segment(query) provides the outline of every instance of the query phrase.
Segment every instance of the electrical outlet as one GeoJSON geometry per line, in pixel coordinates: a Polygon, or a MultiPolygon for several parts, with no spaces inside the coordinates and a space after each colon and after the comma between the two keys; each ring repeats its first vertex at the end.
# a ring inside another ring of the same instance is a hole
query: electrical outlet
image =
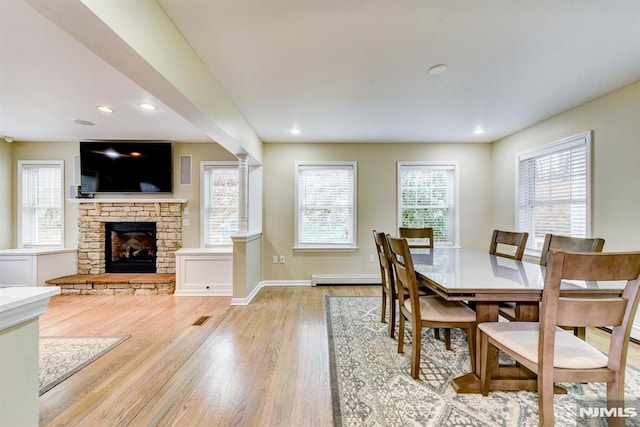
{"type": "Polygon", "coordinates": [[[374,263],[375,261],[375,255],[371,254],[373,255],[370,255],[369,260],[370,263],[374,263]]]}
{"type": "Polygon", "coordinates": [[[285,262],[285,258],[284,256],[280,256],[280,264],[284,264],[285,262]]]}
{"type": "Polygon", "coordinates": [[[278,263],[278,257],[277,255],[273,255],[272,260],[273,263],[276,264],[278,263]]]}

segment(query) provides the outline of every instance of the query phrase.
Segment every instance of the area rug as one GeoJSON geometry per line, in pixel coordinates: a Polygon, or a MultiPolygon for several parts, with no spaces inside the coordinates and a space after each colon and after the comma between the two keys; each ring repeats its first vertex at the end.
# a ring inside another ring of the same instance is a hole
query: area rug
{"type": "Polygon", "coordinates": [[[130,336],[110,336],[106,337],[39,337],[39,360],[40,396],[98,358],[125,341],[130,336]]]}
{"type": "MultiPolygon", "coordinates": [[[[334,426],[538,426],[537,392],[491,392],[488,397],[480,394],[457,394],[450,385],[452,379],[471,370],[465,334],[456,328],[451,330],[452,350],[447,352],[442,341],[434,339],[432,329],[426,329],[423,334],[419,380],[415,380],[409,375],[411,347],[410,326],[406,332],[404,354],[397,354],[397,341],[389,337],[387,324],[380,322],[381,297],[326,297],[334,426]]],[[[606,425],[606,420],[598,417],[583,417],[578,420],[578,406],[606,396],[606,386],[602,384],[560,384],[569,390],[567,395],[555,395],[556,426],[606,425]]],[[[640,372],[628,367],[626,378],[626,398],[637,403],[640,393],[640,372]]],[[[639,425],[637,419],[627,419],[627,425],[639,425]]]]}

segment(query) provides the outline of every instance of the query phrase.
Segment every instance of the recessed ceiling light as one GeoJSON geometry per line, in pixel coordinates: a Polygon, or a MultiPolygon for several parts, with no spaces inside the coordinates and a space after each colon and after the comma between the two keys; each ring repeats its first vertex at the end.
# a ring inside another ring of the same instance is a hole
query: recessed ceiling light
{"type": "Polygon", "coordinates": [[[75,119],[71,121],[79,125],[89,126],[93,126],[96,124],[90,121],[79,119],[75,119]]]}
{"type": "Polygon", "coordinates": [[[112,113],[115,111],[112,107],[105,105],[97,105],[96,108],[100,111],[107,113],[112,113]]]}
{"type": "Polygon", "coordinates": [[[473,131],[474,136],[475,135],[480,135],[486,132],[484,131],[486,130],[479,128],[478,128],[473,131]]]}
{"type": "Polygon", "coordinates": [[[140,108],[147,110],[154,110],[157,108],[153,105],[148,103],[142,103],[138,106],[140,106],[140,108]]]}
{"type": "Polygon", "coordinates": [[[301,132],[301,130],[297,128],[292,128],[290,131],[291,134],[296,135],[300,134],[301,132]]]}
{"type": "Polygon", "coordinates": [[[438,75],[444,73],[446,70],[447,72],[447,65],[443,64],[437,64],[439,65],[435,65],[429,68],[429,73],[432,75],[438,75]]]}

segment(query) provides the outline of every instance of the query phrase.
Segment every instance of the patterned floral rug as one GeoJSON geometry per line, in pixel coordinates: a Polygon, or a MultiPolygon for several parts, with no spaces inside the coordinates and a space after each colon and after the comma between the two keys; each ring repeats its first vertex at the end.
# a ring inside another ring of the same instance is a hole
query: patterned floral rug
{"type": "MultiPolygon", "coordinates": [[[[431,329],[424,330],[419,379],[414,381],[409,374],[409,367],[411,350],[410,329],[406,332],[404,354],[397,354],[397,340],[388,337],[386,324],[380,322],[381,297],[327,297],[326,302],[334,418],[334,426],[538,426],[537,394],[533,392],[492,392],[486,397],[479,394],[457,394],[450,385],[452,379],[471,370],[464,332],[456,329],[451,330],[452,350],[447,352],[442,341],[434,339],[431,329]]],[[[606,425],[606,420],[597,417],[577,419],[578,406],[606,396],[605,384],[561,384],[568,389],[567,395],[555,395],[556,426],[606,425]]],[[[640,372],[628,367],[626,379],[626,399],[636,402],[640,394],[640,372]]],[[[627,420],[627,425],[639,425],[640,416],[627,420]]]]}
{"type": "Polygon", "coordinates": [[[40,390],[39,395],[43,394],[75,373],[126,340],[130,336],[111,336],[109,337],[40,337],[39,342],[40,390]]]}

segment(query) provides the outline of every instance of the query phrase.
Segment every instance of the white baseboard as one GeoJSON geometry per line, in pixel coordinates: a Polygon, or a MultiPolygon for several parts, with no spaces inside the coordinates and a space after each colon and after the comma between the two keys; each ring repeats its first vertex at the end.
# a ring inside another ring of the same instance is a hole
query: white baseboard
{"type": "Polygon", "coordinates": [[[635,340],[640,341],[640,324],[634,322],[632,325],[632,329],[630,335],[630,337],[634,339],[635,340]]]}
{"type": "Polygon", "coordinates": [[[207,291],[195,290],[177,290],[174,292],[174,296],[208,296],[212,297],[227,296],[232,296],[232,290],[207,291]]]}
{"type": "Polygon", "coordinates": [[[324,285],[344,284],[346,285],[381,284],[381,278],[379,274],[367,275],[369,274],[313,274],[311,282],[311,286],[324,285]]]}
{"type": "Polygon", "coordinates": [[[258,284],[246,298],[232,298],[230,305],[248,305],[257,294],[263,287],[274,286],[311,286],[311,282],[307,280],[277,280],[275,281],[263,281],[258,284]]]}

